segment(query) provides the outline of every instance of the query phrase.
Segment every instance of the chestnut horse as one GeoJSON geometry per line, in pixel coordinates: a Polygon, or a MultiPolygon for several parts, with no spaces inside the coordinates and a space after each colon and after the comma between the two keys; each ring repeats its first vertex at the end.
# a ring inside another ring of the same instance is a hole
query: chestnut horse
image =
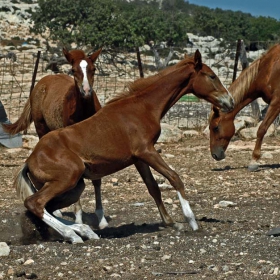
{"type": "Polygon", "coordinates": [[[235,107],[233,111],[227,113],[223,112],[214,106],[210,115],[209,121],[210,135],[210,148],[212,156],[215,160],[221,160],[225,158],[225,152],[231,139],[235,132],[234,119],[238,112],[251,102],[260,97],[269,105],[267,112],[257,132],[257,138],[253,152],[251,161],[248,168],[251,172],[258,168],[258,161],[261,155],[261,145],[268,128],[276,118],[280,112],[280,45],[278,44],[272,47],[263,55],[242,72],[239,77],[235,80],[229,88],[229,90],[232,94],[235,101],[235,107]]]}
{"type": "Polygon", "coordinates": [[[198,226],[185,194],[184,185],[177,173],[167,165],[156,150],[154,146],[160,134],[160,120],[166,113],[184,94],[191,93],[210,102],[226,111],[232,110],[234,106],[233,98],[221,83],[219,79],[209,67],[201,62],[201,53],[197,50],[194,57],[184,59],[177,64],[167,68],[154,76],[140,79],[131,84],[129,90],[108,103],[92,117],[68,127],[52,131],[41,138],[31,154],[16,176],[14,184],[18,194],[26,208],[59,233],[67,240],[74,243],[83,242],[82,237],[90,239],[99,238],[87,224],[77,224],[54,217],[48,213],[73,204],[78,200],[85,187],[82,178],[88,178],[92,180],[99,180],[104,176],[111,174],[134,164],[145,183],[158,208],[164,224],[168,226],[174,226],[174,222],[165,209],[159,187],[152,175],[150,167],[165,176],[177,192],[182,207],[183,213],[193,230],[197,230],[198,226]]]}
{"type": "MultiPolygon", "coordinates": [[[[75,50],[69,51],[63,47],[63,52],[67,60],[71,65],[74,79],[67,75],[63,74],[45,76],[38,82],[32,91],[26,103],[23,111],[19,119],[14,124],[2,124],[4,130],[10,134],[15,134],[27,129],[33,121],[39,138],[51,131],[60,128],[68,126],[83,120],[95,114],[101,107],[97,96],[92,87],[94,82],[95,66],[94,64],[100,54],[101,49],[88,56],[81,50],[75,50]]],[[[92,182],[95,188],[96,198],[96,214],[98,218],[100,228],[105,228],[108,224],[104,216],[101,200],[101,193],[100,189],[101,183],[99,179],[92,182]]],[[[82,223],[82,210],[80,201],[75,205],[76,223],[82,223]]],[[[58,215],[59,211],[54,214],[58,215]]]]}

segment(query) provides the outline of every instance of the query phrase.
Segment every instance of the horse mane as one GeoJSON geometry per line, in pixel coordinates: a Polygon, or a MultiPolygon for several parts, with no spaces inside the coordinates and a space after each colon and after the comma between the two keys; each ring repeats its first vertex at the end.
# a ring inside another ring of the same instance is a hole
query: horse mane
{"type": "Polygon", "coordinates": [[[259,67],[260,62],[261,58],[259,58],[253,62],[249,67],[243,70],[238,78],[230,85],[229,90],[229,91],[233,96],[235,103],[235,104],[239,104],[241,101],[244,95],[244,93],[248,91],[252,83],[252,82],[256,77],[258,73],[259,67]]]}
{"type": "Polygon", "coordinates": [[[156,74],[152,76],[150,76],[146,78],[140,78],[134,81],[135,82],[128,83],[128,90],[121,93],[116,96],[107,102],[106,101],[106,105],[114,102],[129,96],[135,95],[141,92],[145,89],[151,85],[155,83],[162,77],[174,71],[184,65],[186,65],[190,63],[194,63],[194,57],[185,57],[185,58],[176,64],[168,67],[162,70],[156,74]]]}

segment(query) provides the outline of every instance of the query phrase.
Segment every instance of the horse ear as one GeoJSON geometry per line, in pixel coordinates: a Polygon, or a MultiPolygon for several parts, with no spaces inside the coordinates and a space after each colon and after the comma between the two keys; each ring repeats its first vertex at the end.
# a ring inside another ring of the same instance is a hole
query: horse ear
{"type": "Polygon", "coordinates": [[[71,55],[69,51],[68,52],[67,48],[63,47],[63,52],[65,57],[70,64],[72,61],[71,55]]]}
{"type": "Polygon", "coordinates": [[[197,49],[194,56],[195,67],[196,71],[198,71],[202,69],[202,59],[201,54],[198,49],[197,49]]]}
{"type": "Polygon", "coordinates": [[[99,49],[99,50],[95,52],[91,55],[89,57],[90,61],[91,60],[94,64],[100,54],[102,50],[102,48],[99,49]]]}

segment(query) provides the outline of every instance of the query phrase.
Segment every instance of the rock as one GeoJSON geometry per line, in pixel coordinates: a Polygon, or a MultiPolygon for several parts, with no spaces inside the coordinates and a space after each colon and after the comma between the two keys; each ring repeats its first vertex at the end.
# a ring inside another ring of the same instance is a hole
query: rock
{"type": "Polygon", "coordinates": [[[183,135],[183,132],[177,127],[164,123],[162,123],[161,126],[161,134],[157,142],[160,143],[177,142],[181,140],[183,135]]]}
{"type": "Polygon", "coordinates": [[[236,206],[237,204],[233,202],[229,201],[221,201],[217,204],[221,207],[227,207],[236,206]]]}
{"type": "MultiPolygon", "coordinates": [[[[255,139],[256,137],[257,131],[261,123],[260,121],[256,127],[248,128],[243,129],[239,131],[239,136],[244,139],[255,139]]],[[[275,125],[273,124],[271,124],[267,131],[267,134],[266,132],[265,137],[268,137],[273,135],[275,130],[275,125]]]]}
{"type": "Polygon", "coordinates": [[[274,228],[269,231],[268,231],[266,235],[271,236],[280,236],[280,227],[276,228],[274,228]]]}
{"type": "Polygon", "coordinates": [[[30,265],[34,263],[34,260],[32,259],[27,259],[29,260],[25,261],[23,265],[30,265]]]}
{"type": "Polygon", "coordinates": [[[164,261],[169,260],[171,257],[171,255],[164,255],[161,259],[164,261]]]}
{"type": "Polygon", "coordinates": [[[22,136],[23,142],[23,146],[24,148],[33,149],[39,141],[39,137],[31,135],[24,135],[22,136]]]}
{"type": "Polygon", "coordinates": [[[192,137],[200,135],[199,134],[199,132],[194,130],[186,130],[188,131],[184,131],[183,134],[184,137],[192,137]]]}
{"type": "Polygon", "coordinates": [[[235,131],[235,133],[237,133],[242,129],[246,127],[246,124],[244,120],[240,118],[236,118],[234,121],[235,131]]]}
{"type": "Polygon", "coordinates": [[[0,242],[0,257],[3,256],[8,256],[10,252],[10,249],[8,245],[6,245],[8,244],[4,242],[0,242]]]}
{"type": "Polygon", "coordinates": [[[269,152],[264,152],[261,157],[263,159],[272,159],[273,157],[273,155],[269,152]]]}
{"type": "Polygon", "coordinates": [[[160,184],[158,185],[160,189],[172,189],[174,188],[170,185],[165,183],[160,184]]]}

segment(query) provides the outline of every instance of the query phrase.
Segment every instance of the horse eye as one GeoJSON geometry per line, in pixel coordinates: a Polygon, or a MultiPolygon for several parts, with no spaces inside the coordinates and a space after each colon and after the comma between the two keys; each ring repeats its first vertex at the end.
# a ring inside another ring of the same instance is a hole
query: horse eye
{"type": "Polygon", "coordinates": [[[213,129],[214,132],[218,132],[219,128],[218,126],[215,126],[213,129]]]}
{"type": "Polygon", "coordinates": [[[213,81],[216,77],[216,75],[215,74],[209,76],[213,81]]]}

